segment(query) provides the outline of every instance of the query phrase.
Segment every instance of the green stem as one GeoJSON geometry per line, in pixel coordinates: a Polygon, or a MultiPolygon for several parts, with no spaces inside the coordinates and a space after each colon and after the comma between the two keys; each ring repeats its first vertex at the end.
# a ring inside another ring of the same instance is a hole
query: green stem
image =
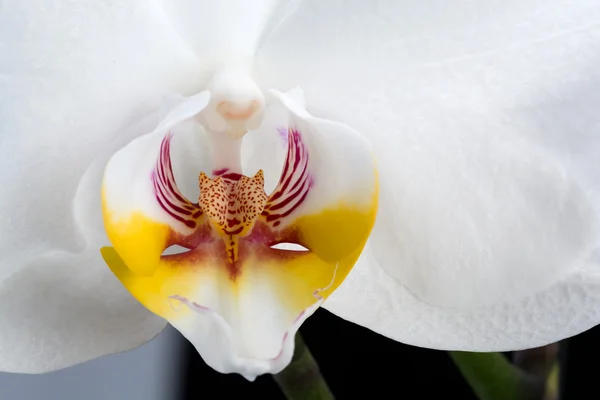
{"type": "Polygon", "coordinates": [[[539,391],[545,400],[557,399],[558,377],[558,360],[557,360],[559,345],[555,343],[544,346],[515,352],[513,356],[513,361],[514,365],[532,376],[536,378],[539,391]]]}
{"type": "Polygon", "coordinates": [[[295,349],[293,358],[290,364],[282,371],[279,374],[273,375],[273,377],[288,400],[332,400],[334,398],[320,372],[318,365],[301,337],[300,333],[297,333],[295,339],[295,349]]]}
{"type": "Polygon", "coordinates": [[[455,363],[477,396],[481,400],[538,400],[543,399],[545,386],[535,375],[528,373],[511,364],[509,360],[503,355],[498,353],[482,353],[460,352],[455,351],[449,353],[455,363]]]}

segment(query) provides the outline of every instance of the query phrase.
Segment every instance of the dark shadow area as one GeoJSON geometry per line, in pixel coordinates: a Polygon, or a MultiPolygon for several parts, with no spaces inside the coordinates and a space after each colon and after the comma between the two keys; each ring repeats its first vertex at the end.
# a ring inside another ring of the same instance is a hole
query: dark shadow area
{"type": "Polygon", "coordinates": [[[561,368],[560,373],[560,400],[600,399],[600,386],[599,382],[600,374],[600,325],[574,337],[562,341],[559,356],[561,368]]]}
{"type": "MultiPolygon", "coordinates": [[[[463,400],[472,400],[476,398],[446,352],[419,348],[402,344],[386,338],[367,329],[341,319],[323,309],[319,309],[314,315],[305,322],[301,329],[304,339],[321,368],[322,373],[327,381],[336,399],[379,398],[433,398],[459,398],[463,400]]],[[[236,398],[240,396],[265,399],[285,399],[270,376],[259,377],[253,384],[238,375],[223,375],[215,372],[204,363],[189,343],[182,341],[183,358],[186,366],[183,377],[181,399],[192,400],[217,396],[225,398],[236,398]]]]}

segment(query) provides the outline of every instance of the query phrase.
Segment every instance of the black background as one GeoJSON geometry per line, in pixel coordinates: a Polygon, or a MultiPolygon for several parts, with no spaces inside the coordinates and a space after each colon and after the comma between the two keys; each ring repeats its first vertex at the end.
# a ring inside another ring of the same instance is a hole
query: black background
{"type": "MultiPolygon", "coordinates": [[[[422,399],[452,399],[475,400],[475,396],[446,352],[415,347],[393,341],[364,328],[339,318],[323,309],[319,309],[300,329],[304,339],[318,363],[323,375],[337,399],[375,398],[422,399]]],[[[271,376],[260,376],[253,384],[236,374],[225,375],[216,372],[204,363],[190,344],[182,340],[182,349],[186,372],[182,378],[179,399],[194,400],[205,398],[238,398],[285,399],[271,376]]],[[[600,399],[600,326],[561,343],[559,357],[561,364],[561,400],[600,399]]]]}

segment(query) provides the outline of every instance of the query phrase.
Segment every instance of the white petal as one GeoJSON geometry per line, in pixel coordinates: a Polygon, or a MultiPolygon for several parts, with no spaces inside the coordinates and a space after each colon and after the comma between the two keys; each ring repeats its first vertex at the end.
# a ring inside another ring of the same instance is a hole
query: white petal
{"type": "MultiPolygon", "coordinates": [[[[596,1],[532,1],[444,2],[397,2],[392,0],[375,3],[352,1],[342,3],[306,1],[281,29],[274,32],[259,54],[257,72],[264,87],[288,88],[299,85],[304,89],[309,110],[352,126],[371,140],[380,165],[381,189],[380,211],[371,242],[373,258],[363,268],[382,268],[386,275],[363,273],[360,279],[370,279],[373,289],[394,283],[399,293],[409,290],[417,300],[436,309],[474,310],[483,305],[494,307],[507,301],[528,301],[542,291],[558,297],[570,276],[599,246],[599,188],[600,118],[595,106],[600,100],[600,75],[597,68],[600,57],[600,7],[596,1]]],[[[368,296],[382,296],[378,302],[380,320],[364,319],[373,306],[349,301],[335,311],[380,332],[394,320],[396,331],[407,330],[407,321],[397,314],[398,300],[376,290],[368,296]]],[[[590,326],[589,320],[577,326],[564,325],[545,338],[556,340],[590,326]]],[[[522,318],[516,326],[523,332],[547,328],[522,318]]],[[[509,337],[503,341],[489,340],[489,349],[512,346],[509,337]]],[[[439,347],[449,332],[437,328],[432,330],[439,347]]],[[[556,319],[570,320],[572,309],[558,309],[556,319]]],[[[580,297],[582,307],[591,307],[595,299],[580,297]]],[[[499,315],[490,313],[485,320],[492,326],[499,315]]],[[[419,343],[419,336],[402,336],[405,341],[419,343]]],[[[409,312],[417,303],[401,299],[409,312]]],[[[581,315],[595,316],[585,308],[581,315]]],[[[425,317],[410,322],[418,325],[425,317]]],[[[360,299],[359,293],[346,294],[360,299]]]]}
{"type": "Polygon", "coordinates": [[[62,368],[104,355],[128,350],[150,340],[164,328],[165,322],[152,315],[129,294],[111,274],[106,265],[101,268],[97,249],[91,249],[77,255],[61,251],[50,252],[23,266],[0,284],[0,300],[2,304],[2,312],[0,365],[3,371],[34,373],[43,373],[62,368]]]}
{"type": "Polygon", "coordinates": [[[151,338],[164,326],[163,322],[139,306],[114,278],[100,257],[99,248],[105,241],[100,215],[99,190],[103,164],[112,152],[157,122],[150,112],[157,108],[163,94],[194,89],[195,80],[201,68],[197,58],[184,46],[159,7],[145,1],[55,2],[9,0],[3,2],[0,17],[0,150],[0,185],[3,191],[0,201],[0,294],[4,301],[0,318],[1,353],[0,370],[38,372],[60,368],[111,352],[126,350],[151,338]]]}
{"type": "Polygon", "coordinates": [[[250,66],[254,54],[262,38],[290,12],[294,2],[275,0],[255,0],[251,1],[239,0],[161,0],[161,4],[171,22],[186,44],[204,61],[211,63],[211,67],[215,69],[227,65],[242,63],[250,66]]]}
{"type": "Polygon", "coordinates": [[[600,274],[598,270],[600,256],[597,252],[568,275],[551,286],[523,299],[470,309],[448,308],[433,306],[420,300],[383,270],[373,258],[372,249],[367,246],[360,260],[341,286],[327,300],[323,306],[337,315],[398,341],[422,347],[446,350],[481,351],[509,351],[541,346],[580,333],[597,325],[600,318],[600,274]]]}

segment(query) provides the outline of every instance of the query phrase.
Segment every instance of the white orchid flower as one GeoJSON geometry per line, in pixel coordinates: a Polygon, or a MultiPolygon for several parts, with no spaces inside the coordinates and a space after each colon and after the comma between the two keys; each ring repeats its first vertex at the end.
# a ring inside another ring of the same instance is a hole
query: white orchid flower
{"type": "Polygon", "coordinates": [[[600,111],[600,2],[593,0],[458,1],[278,1],[138,0],[74,1],[9,0],[0,3],[0,222],[0,369],[17,372],[45,372],[131,348],[150,340],[169,322],[192,342],[206,362],[220,372],[238,372],[249,378],[282,370],[292,357],[294,332],[321,303],[335,314],[401,342],[438,349],[492,351],[533,347],[576,334],[600,322],[600,111]]]}

